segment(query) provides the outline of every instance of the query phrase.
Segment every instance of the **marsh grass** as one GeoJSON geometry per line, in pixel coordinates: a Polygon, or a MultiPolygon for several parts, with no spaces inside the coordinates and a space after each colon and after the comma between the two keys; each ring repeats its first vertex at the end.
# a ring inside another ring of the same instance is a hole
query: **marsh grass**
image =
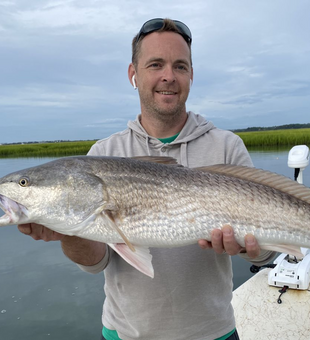
{"type": "MultiPolygon", "coordinates": [[[[79,155],[86,155],[90,148],[96,141],[75,141],[73,142],[36,143],[27,144],[0,145],[0,158],[34,157],[57,157],[79,155]]],[[[302,145],[302,144],[310,146],[310,129],[286,129],[284,130],[256,131],[248,132],[241,132],[235,133],[241,137],[247,147],[276,147],[287,146],[302,145]]]]}
{"type": "Polygon", "coordinates": [[[21,144],[4,145],[0,145],[0,158],[7,158],[30,157],[57,157],[79,155],[86,155],[90,148],[96,141],[76,141],[74,142],[65,142],[43,143],[21,144]]]}
{"type": "Polygon", "coordinates": [[[239,132],[235,134],[239,135],[244,142],[247,147],[258,146],[266,147],[269,146],[283,146],[306,145],[310,146],[310,129],[288,129],[284,130],[259,131],[249,132],[239,132]]]}

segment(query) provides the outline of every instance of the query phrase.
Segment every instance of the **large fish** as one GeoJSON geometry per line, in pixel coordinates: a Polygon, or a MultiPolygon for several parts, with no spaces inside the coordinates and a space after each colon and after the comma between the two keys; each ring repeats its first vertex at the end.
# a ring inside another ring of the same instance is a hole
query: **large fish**
{"type": "Polygon", "coordinates": [[[282,176],[261,170],[241,166],[221,165],[195,169],[157,163],[158,159],[150,157],[142,160],[124,158],[84,156],[63,158],[35,167],[15,172],[0,179],[0,206],[6,214],[0,218],[0,226],[33,222],[43,225],[59,233],[107,243],[129,263],[147,275],[154,276],[148,247],[176,247],[194,243],[201,239],[210,240],[211,231],[215,228],[220,228],[225,224],[230,224],[234,229],[235,236],[240,245],[244,247],[244,237],[248,232],[254,235],[262,248],[292,253],[299,250],[300,246],[310,248],[310,189],[282,176]]]}

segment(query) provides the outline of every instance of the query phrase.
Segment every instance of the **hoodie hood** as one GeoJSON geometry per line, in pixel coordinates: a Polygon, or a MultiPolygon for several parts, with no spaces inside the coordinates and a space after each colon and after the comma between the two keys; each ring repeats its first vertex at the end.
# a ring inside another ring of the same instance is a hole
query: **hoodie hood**
{"type": "Polygon", "coordinates": [[[140,124],[138,115],[136,120],[128,123],[128,128],[96,142],[89,151],[88,155],[97,156],[107,155],[117,157],[131,157],[151,155],[152,156],[166,156],[175,158],[178,163],[191,168],[217,164],[231,164],[253,166],[252,162],[240,137],[230,131],[227,131],[216,128],[212,123],[207,121],[203,117],[188,111],[188,118],[183,128],[176,139],[170,143],[163,143],[156,138],[148,135],[144,128],[140,124]]]}
{"type": "Polygon", "coordinates": [[[204,134],[215,128],[212,122],[206,120],[201,116],[190,111],[186,122],[184,126],[180,132],[178,136],[174,141],[170,143],[164,144],[156,138],[148,135],[143,127],[140,122],[140,115],[138,115],[135,121],[128,121],[128,128],[131,129],[140,141],[145,143],[148,153],[148,155],[152,155],[151,149],[160,151],[160,150],[164,149],[163,145],[173,146],[180,145],[180,155],[181,156],[177,157],[182,165],[188,166],[187,157],[187,144],[192,141],[198,138],[204,134]]]}
{"type": "MultiPolygon", "coordinates": [[[[206,120],[201,116],[190,111],[188,113],[188,118],[178,137],[170,145],[176,144],[185,143],[193,140],[199,137],[203,134],[215,128],[212,122],[206,120]]],[[[146,139],[148,138],[152,143],[159,144],[157,143],[163,144],[156,138],[148,135],[144,128],[142,126],[140,122],[140,115],[138,115],[135,121],[128,121],[128,127],[141,137],[146,139]]]]}

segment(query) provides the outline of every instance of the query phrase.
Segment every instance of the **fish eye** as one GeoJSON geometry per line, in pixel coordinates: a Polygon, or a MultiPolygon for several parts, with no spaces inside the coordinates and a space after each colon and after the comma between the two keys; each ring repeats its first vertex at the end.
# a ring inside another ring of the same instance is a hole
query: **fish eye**
{"type": "Polygon", "coordinates": [[[24,187],[28,186],[29,182],[30,181],[26,178],[21,178],[19,181],[19,185],[23,187],[24,187]]]}

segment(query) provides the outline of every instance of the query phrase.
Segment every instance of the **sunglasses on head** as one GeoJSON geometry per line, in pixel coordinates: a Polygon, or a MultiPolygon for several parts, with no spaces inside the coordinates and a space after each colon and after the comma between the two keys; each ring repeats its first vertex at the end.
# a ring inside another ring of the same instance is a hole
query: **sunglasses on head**
{"type": "MultiPolygon", "coordinates": [[[[146,35],[155,31],[157,31],[161,29],[164,25],[164,19],[160,18],[156,18],[148,21],[144,23],[137,36],[136,42],[137,40],[138,42],[142,35],[146,35]]],[[[186,42],[191,43],[192,41],[192,37],[191,33],[189,29],[185,24],[180,21],[176,20],[172,20],[176,26],[180,33],[186,41],[186,42]]]]}

